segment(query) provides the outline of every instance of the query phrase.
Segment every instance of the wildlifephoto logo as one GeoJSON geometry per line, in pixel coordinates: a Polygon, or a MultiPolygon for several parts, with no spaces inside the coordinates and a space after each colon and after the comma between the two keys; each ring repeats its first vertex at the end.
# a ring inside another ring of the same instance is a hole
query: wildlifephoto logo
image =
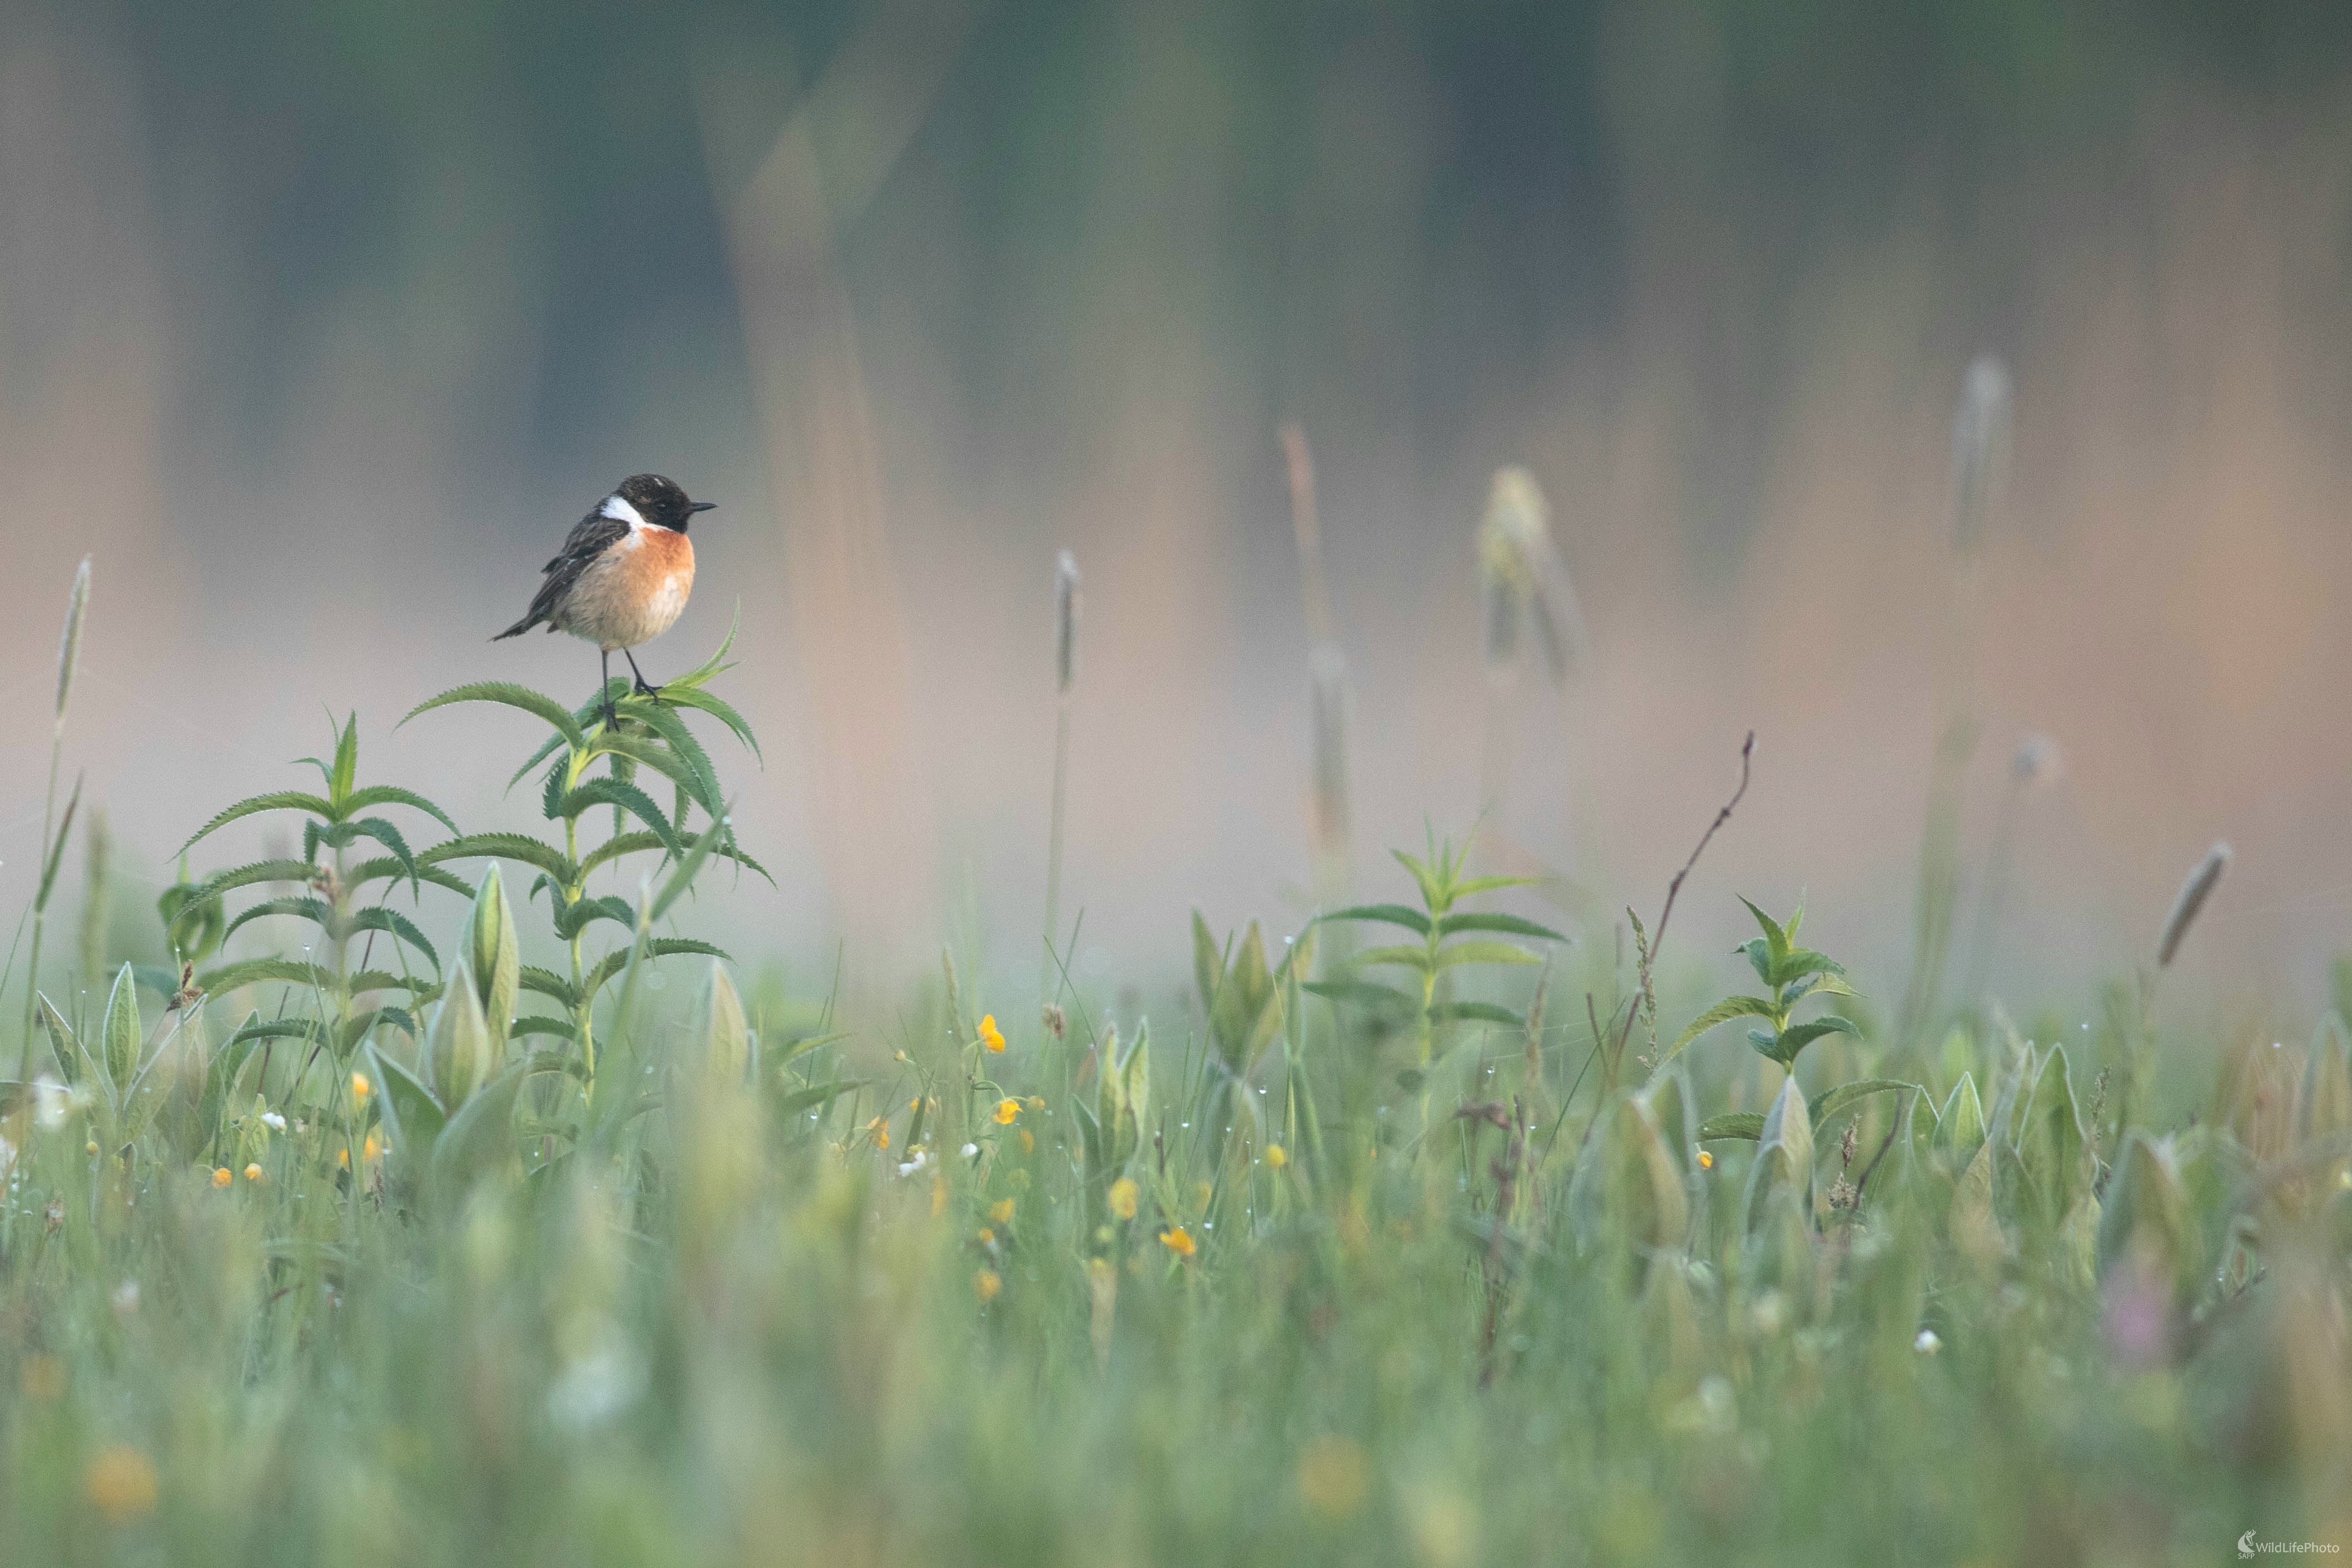
{"type": "Polygon", "coordinates": [[[2257,1540],[2255,1531],[2249,1530],[2237,1540],[2237,1554],[2242,1559],[2254,1559],[2258,1554],[2273,1553],[2337,1553],[2341,1549],[2338,1543],[2308,1542],[2276,1542],[2257,1540]]]}

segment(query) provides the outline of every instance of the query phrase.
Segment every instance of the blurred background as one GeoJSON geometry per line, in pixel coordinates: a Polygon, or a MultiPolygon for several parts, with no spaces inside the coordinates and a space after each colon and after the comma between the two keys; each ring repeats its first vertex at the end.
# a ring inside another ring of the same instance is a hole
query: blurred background
{"type": "MultiPolygon", "coordinates": [[[[1485,821],[1496,860],[1574,872],[1528,908],[1650,909],[1735,780],[1741,734],[1759,734],[1753,788],[1686,893],[1675,943],[1696,961],[1740,930],[1732,891],[1814,910],[1807,930],[1891,1007],[1904,977],[1938,737],[1962,718],[1953,984],[2060,999],[2146,954],[2180,876],[2220,837],[2239,858],[2179,964],[2226,1006],[2282,988],[2315,1005],[2352,922],[2352,6],[2018,0],[1053,5],[913,0],[787,5],[0,4],[0,561],[9,590],[0,694],[17,737],[0,756],[0,906],[21,907],[34,880],[58,629],[75,563],[92,556],[95,591],[65,753],[112,824],[121,874],[152,891],[183,838],[230,798],[301,784],[289,760],[327,746],[328,711],[360,710],[362,777],[425,787],[471,829],[533,825],[536,792],[499,793],[535,739],[518,715],[457,710],[391,730],[415,702],[459,679],[517,679],[583,699],[595,656],[570,638],[486,641],[521,611],[563,531],[624,474],[654,468],[709,500],[692,609],[639,658],[656,680],[702,658],[740,614],[741,666],[720,681],[766,742],[766,766],[718,751],[747,844],[778,876],[723,896],[740,954],[891,976],[953,942],[1012,974],[1036,958],[1056,720],[1053,560],[1066,546],[1085,574],[1070,736],[1065,921],[1084,910],[1078,973],[1171,984],[1187,963],[1184,909],[1293,929],[1314,899],[1308,613],[1279,426],[1296,420],[1313,452],[1330,636],[1348,663],[1348,848],[1360,894],[1403,891],[1383,848],[1485,821]],[[1566,677],[1490,663],[1477,530],[1500,465],[1533,474],[1588,634],[1566,677]],[[2013,386],[1998,493],[1974,525],[1955,500],[1953,423],[1969,363],[1993,353],[2013,386]],[[2023,784],[2011,760],[2030,734],[2053,742],[2023,784]]],[[[259,851],[256,825],[199,848],[199,870],[259,851]]]]}

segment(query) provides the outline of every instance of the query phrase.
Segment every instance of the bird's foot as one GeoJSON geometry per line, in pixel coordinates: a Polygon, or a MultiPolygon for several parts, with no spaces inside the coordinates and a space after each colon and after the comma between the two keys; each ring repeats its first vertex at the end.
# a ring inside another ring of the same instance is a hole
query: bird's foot
{"type": "Polygon", "coordinates": [[[619,722],[617,711],[608,692],[604,699],[602,710],[604,726],[607,731],[617,731],[619,722]]]}
{"type": "Polygon", "coordinates": [[[662,689],[647,682],[640,676],[634,680],[634,694],[658,698],[662,689]]]}

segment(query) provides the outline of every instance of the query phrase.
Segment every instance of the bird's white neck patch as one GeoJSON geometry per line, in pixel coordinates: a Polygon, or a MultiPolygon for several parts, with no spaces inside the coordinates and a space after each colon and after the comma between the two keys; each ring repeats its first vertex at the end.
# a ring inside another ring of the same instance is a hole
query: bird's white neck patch
{"type": "Polygon", "coordinates": [[[617,492],[605,499],[600,509],[600,514],[606,518],[624,521],[633,530],[641,530],[651,526],[633,504],[617,492]]]}

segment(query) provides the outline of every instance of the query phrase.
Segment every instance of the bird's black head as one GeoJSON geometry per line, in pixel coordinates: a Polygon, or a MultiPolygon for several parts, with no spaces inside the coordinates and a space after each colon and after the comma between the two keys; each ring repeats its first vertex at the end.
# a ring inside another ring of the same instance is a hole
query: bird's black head
{"type": "Polygon", "coordinates": [[[691,514],[712,509],[715,503],[691,501],[677,484],[662,476],[651,473],[630,476],[615,489],[614,497],[629,505],[646,524],[686,532],[691,514]]]}

